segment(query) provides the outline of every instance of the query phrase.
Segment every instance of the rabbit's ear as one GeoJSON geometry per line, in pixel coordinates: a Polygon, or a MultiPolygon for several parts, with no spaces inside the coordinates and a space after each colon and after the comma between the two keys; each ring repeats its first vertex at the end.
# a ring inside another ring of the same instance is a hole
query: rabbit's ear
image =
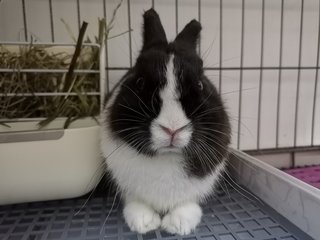
{"type": "Polygon", "coordinates": [[[166,35],[157,12],[153,9],[151,7],[151,9],[145,12],[143,16],[144,20],[143,31],[143,46],[142,50],[145,50],[150,48],[151,47],[160,47],[168,45],[166,35]]]}
{"type": "Polygon", "coordinates": [[[201,29],[202,29],[201,25],[198,21],[194,20],[193,20],[187,24],[184,28],[178,35],[175,40],[176,43],[179,44],[187,45],[187,47],[192,49],[196,50],[197,42],[199,38],[201,29]]]}

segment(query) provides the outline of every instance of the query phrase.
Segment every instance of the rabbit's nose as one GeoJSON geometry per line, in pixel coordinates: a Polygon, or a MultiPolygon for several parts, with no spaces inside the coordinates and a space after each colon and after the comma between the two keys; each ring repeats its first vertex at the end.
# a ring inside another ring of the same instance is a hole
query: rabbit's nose
{"type": "Polygon", "coordinates": [[[160,128],[167,134],[171,137],[174,137],[175,134],[181,131],[185,128],[188,126],[186,125],[185,125],[179,128],[175,129],[170,128],[162,125],[160,124],[159,123],[160,128]]]}
{"type": "Polygon", "coordinates": [[[164,126],[163,125],[159,125],[162,130],[170,136],[172,136],[170,137],[174,136],[177,131],[177,130],[172,129],[164,126]]]}

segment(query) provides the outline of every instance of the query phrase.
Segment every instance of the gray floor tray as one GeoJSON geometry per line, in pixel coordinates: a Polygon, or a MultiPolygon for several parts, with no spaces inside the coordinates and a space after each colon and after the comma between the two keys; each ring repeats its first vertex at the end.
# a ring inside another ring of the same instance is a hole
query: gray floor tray
{"type": "Polygon", "coordinates": [[[0,240],[32,240],[55,239],[79,239],[96,240],[100,239],[109,240],[147,240],[156,239],[179,240],[247,240],[251,239],[264,240],[305,240],[312,239],[266,205],[252,199],[247,198],[248,194],[241,192],[232,188],[228,187],[228,189],[220,190],[215,195],[203,208],[204,215],[201,223],[198,227],[195,233],[187,236],[175,236],[159,230],[143,235],[138,235],[130,231],[124,222],[121,211],[122,207],[120,203],[111,197],[105,198],[94,196],[86,202],[86,198],[12,205],[0,206],[0,240]],[[109,213],[108,220],[104,220],[109,213]]]}

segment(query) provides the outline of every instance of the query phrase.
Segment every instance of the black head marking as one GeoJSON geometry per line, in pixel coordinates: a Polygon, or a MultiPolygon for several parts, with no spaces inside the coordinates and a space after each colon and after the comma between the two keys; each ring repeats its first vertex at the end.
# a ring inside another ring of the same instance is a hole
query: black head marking
{"type": "Polygon", "coordinates": [[[152,8],[144,13],[143,17],[144,21],[143,28],[143,46],[135,65],[123,79],[119,94],[114,103],[112,109],[110,116],[111,128],[115,136],[120,138],[140,153],[151,156],[156,153],[152,148],[150,128],[151,123],[158,115],[162,104],[160,99],[159,92],[161,88],[165,85],[165,68],[168,57],[166,50],[168,45],[165,33],[158,14],[152,8]]]}

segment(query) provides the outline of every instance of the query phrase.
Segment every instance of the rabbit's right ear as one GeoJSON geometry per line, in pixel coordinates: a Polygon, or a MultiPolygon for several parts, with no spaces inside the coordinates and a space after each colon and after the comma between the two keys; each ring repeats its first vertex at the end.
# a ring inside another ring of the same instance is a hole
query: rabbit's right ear
{"type": "Polygon", "coordinates": [[[143,46],[142,51],[148,49],[152,47],[158,47],[165,46],[168,44],[165,32],[162,25],[159,17],[156,11],[152,8],[151,9],[145,12],[143,16],[144,20],[143,31],[143,46]]]}

